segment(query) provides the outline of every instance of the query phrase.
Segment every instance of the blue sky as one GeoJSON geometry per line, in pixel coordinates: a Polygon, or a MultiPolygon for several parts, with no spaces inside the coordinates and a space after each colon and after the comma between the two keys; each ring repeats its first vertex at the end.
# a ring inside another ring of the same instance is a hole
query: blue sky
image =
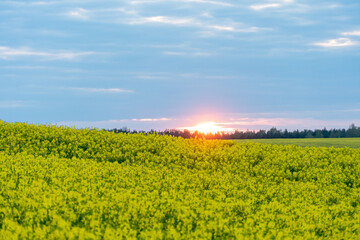
{"type": "Polygon", "coordinates": [[[146,0],[113,1],[85,0],[13,1],[2,0],[0,6],[0,119],[11,122],[23,122],[66,125],[80,127],[115,128],[125,127],[141,130],[190,127],[199,123],[212,121],[220,127],[244,129],[268,129],[274,126],[282,129],[347,128],[351,123],[360,124],[360,2],[356,0],[327,1],[293,0],[230,1],[220,0],[146,0]]]}

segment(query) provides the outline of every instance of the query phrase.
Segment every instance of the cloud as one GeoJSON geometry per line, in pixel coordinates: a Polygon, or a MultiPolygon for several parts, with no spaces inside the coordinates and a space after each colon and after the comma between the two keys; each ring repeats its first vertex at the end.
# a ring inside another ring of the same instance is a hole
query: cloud
{"type": "Polygon", "coordinates": [[[273,0],[269,2],[271,3],[266,3],[254,4],[250,5],[249,8],[255,11],[261,11],[267,9],[281,9],[276,11],[278,12],[287,14],[292,13],[294,13],[307,12],[311,10],[318,9],[324,9],[324,6],[318,7],[320,6],[310,5],[312,6],[309,5],[297,3],[293,0],[273,0]]]}
{"type": "Polygon", "coordinates": [[[257,32],[261,30],[271,30],[270,28],[266,28],[254,27],[255,26],[249,27],[243,27],[245,28],[231,26],[225,25],[211,25],[207,27],[209,28],[220,31],[236,32],[241,33],[253,33],[257,32]]]}
{"type": "Polygon", "coordinates": [[[166,2],[189,3],[197,3],[204,4],[217,5],[219,6],[230,7],[234,5],[227,2],[220,1],[204,0],[171,0],[134,0],[136,1],[132,1],[129,3],[134,5],[139,4],[145,4],[162,3],[166,2]]]}
{"type": "Polygon", "coordinates": [[[16,108],[25,107],[29,105],[24,101],[0,101],[0,108],[16,108]]]}
{"type": "Polygon", "coordinates": [[[2,1],[1,4],[9,4],[23,6],[35,6],[50,5],[55,3],[57,2],[47,1],[28,1],[24,2],[18,1],[2,1]]]}
{"type": "Polygon", "coordinates": [[[20,66],[0,66],[0,68],[4,69],[8,69],[23,70],[46,70],[51,68],[44,66],[24,66],[18,65],[20,66]]]}
{"type": "Polygon", "coordinates": [[[156,23],[164,24],[179,25],[191,25],[195,24],[198,25],[199,23],[193,19],[191,18],[181,18],[162,16],[155,16],[151,17],[140,17],[136,19],[131,20],[127,23],[132,24],[137,24],[156,23]]]}
{"type": "Polygon", "coordinates": [[[37,30],[30,30],[32,31],[42,35],[48,36],[63,37],[67,37],[70,35],[64,31],[61,31],[49,29],[39,29],[37,30]]]}
{"type": "Polygon", "coordinates": [[[277,8],[283,6],[280,4],[276,3],[272,3],[270,4],[261,4],[251,5],[250,8],[254,10],[261,10],[269,8],[277,8]]]}
{"type": "Polygon", "coordinates": [[[133,118],[135,119],[131,119],[131,121],[140,122],[152,122],[165,121],[169,121],[173,119],[169,118],[145,118],[139,119],[133,118]]]}
{"type": "Polygon", "coordinates": [[[86,20],[89,18],[89,11],[85,9],[81,8],[77,8],[77,9],[67,12],[66,15],[69,17],[77,19],[86,20]]]}
{"type": "Polygon", "coordinates": [[[179,52],[171,51],[167,51],[163,52],[164,55],[181,56],[185,56],[202,57],[206,57],[214,55],[208,52],[181,52],[177,51],[179,52]]]}
{"type": "Polygon", "coordinates": [[[346,47],[351,46],[359,44],[358,43],[348,38],[339,38],[335,39],[332,39],[322,42],[313,43],[312,45],[328,48],[342,47],[346,47]]]}
{"type": "Polygon", "coordinates": [[[32,50],[31,48],[27,47],[17,48],[13,48],[4,46],[0,46],[0,58],[3,59],[8,59],[14,57],[44,57],[50,59],[66,59],[68,60],[77,58],[82,56],[91,55],[95,53],[93,52],[45,52],[32,50]]]}
{"type": "Polygon", "coordinates": [[[240,118],[236,119],[232,119],[231,118],[232,122],[225,123],[223,124],[242,126],[260,125],[265,126],[270,126],[289,125],[296,125],[305,120],[303,119],[298,119],[280,118],[240,118]]]}
{"type": "Polygon", "coordinates": [[[169,55],[180,56],[184,56],[188,54],[185,52],[178,52],[170,51],[166,51],[162,53],[165,55],[169,55]]]}
{"type": "Polygon", "coordinates": [[[67,89],[77,91],[92,93],[132,93],[135,91],[125,89],[115,88],[65,88],[67,89]]]}
{"type": "Polygon", "coordinates": [[[341,33],[341,35],[348,36],[360,36],[360,31],[359,30],[355,30],[357,31],[345,32],[341,33]]]}
{"type": "MultiPolygon", "coordinates": [[[[231,25],[224,25],[216,24],[216,25],[206,22],[201,21],[195,18],[186,17],[184,18],[173,17],[163,16],[155,16],[151,17],[142,17],[134,18],[123,23],[128,24],[150,24],[152,23],[173,25],[182,26],[194,27],[203,29],[207,30],[218,31],[222,31],[242,33],[253,33],[258,32],[262,30],[272,30],[267,28],[262,28],[253,26],[245,27],[241,25],[243,24],[238,23],[234,23],[231,25]]],[[[214,34],[211,35],[214,36],[214,34]]]]}
{"type": "Polygon", "coordinates": [[[234,32],[235,30],[235,28],[231,26],[225,26],[215,25],[210,27],[216,30],[225,31],[229,31],[234,32]]]}
{"type": "Polygon", "coordinates": [[[131,10],[124,8],[118,7],[116,7],[112,8],[101,8],[91,9],[77,8],[62,14],[70,18],[87,21],[91,20],[94,21],[99,21],[104,22],[104,20],[108,20],[110,24],[111,23],[117,22],[119,20],[119,16],[125,15],[136,16],[137,12],[133,10],[131,10]]]}
{"type": "Polygon", "coordinates": [[[164,118],[144,118],[122,119],[109,120],[97,121],[65,121],[56,123],[56,125],[71,126],[69,127],[87,128],[92,127],[90,128],[108,129],[121,128],[125,126],[128,128],[138,130],[138,131],[143,130],[159,129],[164,130],[164,122],[172,124],[177,119],[168,118],[162,117],[164,118]]]}
{"type": "Polygon", "coordinates": [[[139,72],[137,73],[132,73],[134,74],[134,78],[138,79],[149,80],[164,80],[175,81],[180,80],[185,81],[183,80],[191,81],[201,79],[216,80],[237,79],[241,79],[241,77],[234,75],[222,75],[208,74],[210,75],[200,73],[192,72],[174,73],[176,72],[139,72]]]}
{"type": "Polygon", "coordinates": [[[173,76],[171,74],[165,73],[135,73],[135,75],[134,77],[138,79],[149,80],[164,80],[173,79],[173,76]]]}
{"type": "MultiPolygon", "coordinates": [[[[229,24],[227,19],[216,19],[213,17],[208,15],[204,18],[198,17],[202,15],[190,16],[169,16],[165,15],[143,16],[136,11],[123,8],[109,8],[89,10],[81,8],[78,8],[66,13],[65,15],[74,19],[90,21],[96,22],[117,24],[134,25],[171,25],[181,27],[199,28],[203,30],[210,31],[213,33],[218,32],[249,33],[254,33],[263,30],[269,30],[269,28],[264,28],[253,26],[247,26],[242,23],[233,22],[229,24]],[[119,15],[119,12],[124,13],[119,15]]],[[[135,4],[157,2],[162,2],[161,0],[159,1],[141,1],[131,2],[135,4]]],[[[204,2],[208,3],[213,1],[191,0],[179,2],[204,2]]],[[[207,34],[214,36],[217,34],[207,34]]]]}
{"type": "Polygon", "coordinates": [[[291,129],[317,129],[326,127],[329,128],[343,128],[347,126],[352,122],[356,124],[360,123],[358,120],[325,120],[309,118],[253,118],[233,118],[226,122],[215,122],[215,125],[224,127],[228,127],[230,129],[237,129],[241,130],[248,129],[258,130],[263,129],[269,129],[272,127],[276,127],[280,129],[286,129],[284,128],[291,129]]]}
{"type": "Polygon", "coordinates": [[[328,8],[333,9],[341,7],[341,5],[339,4],[331,4],[327,6],[328,8]]]}
{"type": "Polygon", "coordinates": [[[347,110],[342,110],[342,112],[351,112],[355,113],[356,112],[360,112],[360,109],[345,109],[347,110]]]}
{"type": "Polygon", "coordinates": [[[143,45],[143,47],[159,48],[185,48],[188,46],[185,44],[151,44],[149,45],[143,45]]]}
{"type": "Polygon", "coordinates": [[[184,2],[191,2],[198,3],[211,4],[216,5],[230,7],[234,5],[226,2],[215,1],[205,0],[181,0],[184,2]]]}

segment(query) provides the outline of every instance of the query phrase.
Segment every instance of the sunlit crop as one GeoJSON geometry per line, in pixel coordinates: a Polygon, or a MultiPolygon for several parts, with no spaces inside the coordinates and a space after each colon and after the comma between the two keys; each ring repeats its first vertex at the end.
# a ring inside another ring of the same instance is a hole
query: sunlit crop
{"type": "Polygon", "coordinates": [[[0,121],[0,239],[244,239],[359,239],[360,233],[360,150],[344,148],[327,148],[284,146],[254,143],[238,143],[231,141],[213,141],[194,139],[184,139],[153,134],[118,134],[95,130],[80,130],[62,127],[22,124],[8,124],[0,121]]]}

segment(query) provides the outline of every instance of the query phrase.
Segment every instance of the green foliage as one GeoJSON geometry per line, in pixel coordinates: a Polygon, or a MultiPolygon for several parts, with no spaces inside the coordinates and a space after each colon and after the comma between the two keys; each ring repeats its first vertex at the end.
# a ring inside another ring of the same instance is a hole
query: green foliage
{"type": "Polygon", "coordinates": [[[94,130],[78,130],[69,128],[38,125],[0,123],[0,239],[244,239],[358,239],[360,235],[360,150],[345,148],[324,148],[269,145],[249,142],[239,144],[232,141],[212,141],[176,138],[168,136],[135,134],[117,134],[94,130]]]}
{"type": "Polygon", "coordinates": [[[360,138],[312,138],[312,135],[311,138],[313,139],[262,139],[240,140],[235,140],[238,142],[248,142],[248,141],[261,143],[272,144],[283,145],[287,145],[291,144],[304,147],[332,147],[341,148],[345,147],[354,148],[360,148],[360,138]]]}

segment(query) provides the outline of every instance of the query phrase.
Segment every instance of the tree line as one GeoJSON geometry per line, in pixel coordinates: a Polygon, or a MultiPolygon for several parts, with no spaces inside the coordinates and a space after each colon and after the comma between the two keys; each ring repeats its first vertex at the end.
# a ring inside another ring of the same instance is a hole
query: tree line
{"type": "Polygon", "coordinates": [[[274,127],[269,130],[257,130],[259,131],[252,130],[242,131],[236,130],[233,132],[231,132],[202,133],[197,131],[191,132],[189,130],[167,129],[163,131],[157,131],[153,130],[149,131],[141,131],[131,130],[126,127],[120,129],[116,129],[106,130],[111,132],[120,133],[143,133],[147,134],[152,133],[156,133],[162,135],[168,135],[185,138],[192,138],[215,139],[263,139],[286,138],[343,138],[360,137],[360,127],[355,126],[355,124],[351,124],[348,129],[330,129],[322,128],[324,129],[306,130],[308,129],[290,131],[286,129],[284,130],[280,130],[274,127]]]}

